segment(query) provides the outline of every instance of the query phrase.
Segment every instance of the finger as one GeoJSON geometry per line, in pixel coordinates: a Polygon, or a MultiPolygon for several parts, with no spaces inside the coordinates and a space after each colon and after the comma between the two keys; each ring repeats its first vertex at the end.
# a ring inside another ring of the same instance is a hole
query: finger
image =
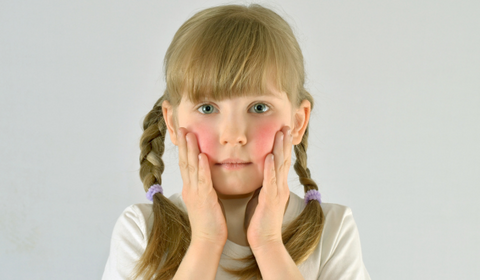
{"type": "Polygon", "coordinates": [[[286,126],[285,128],[284,147],[284,183],[288,182],[288,175],[291,164],[292,147],[293,135],[292,135],[290,127],[286,126]]]}
{"type": "Polygon", "coordinates": [[[188,169],[188,155],[187,157],[188,150],[185,135],[186,131],[187,132],[185,128],[180,128],[179,127],[177,135],[178,133],[179,161],[179,165],[181,173],[181,176],[185,186],[189,186],[190,184],[190,179],[188,169]]]}
{"type": "Polygon", "coordinates": [[[210,190],[213,186],[212,187],[211,175],[208,162],[208,158],[206,154],[200,153],[198,156],[198,175],[197,179],[198,187],[199,191],[204,191],[206,192],[210,190]]]}
{"type": "Polygon", "coordinates": [[[275,168],[274,155],[272,154],[268,154],[265,159],[264,168],[264,178],[262,186],[263,191],[264,191],[267,196],[267,197],[272,195],[276,196],[277,192],[275,168]]]}
{"type": "Polygon", "coordinates": [[[292,137],[291,130],[287,125],[283,130],[285,136],[284,137],[284,158],[287,159],[287,158],[291,153],[292,137]]]}
{"type": "Polygon", "coordinates": [[[276,136],[276,142],[274,147],[275,167],[276,175],[275,173],[276,181],[276,188],[279,192],[283,190],[284,172],[283,173],[284,167],[284,133],[281,131],[279,131],[276,136]]]}
{"type": "Polygon", "coordinates": [[[188,151],[187,155],[188,161],[188,170],[190,181],[190,186],[193,190],[198,191],[198,181],[197,183],[198,175],[198,156],[199,152],[197,143],[196,138],[194,133],[190,132],[186,134],[186,136],[188,151]]]}

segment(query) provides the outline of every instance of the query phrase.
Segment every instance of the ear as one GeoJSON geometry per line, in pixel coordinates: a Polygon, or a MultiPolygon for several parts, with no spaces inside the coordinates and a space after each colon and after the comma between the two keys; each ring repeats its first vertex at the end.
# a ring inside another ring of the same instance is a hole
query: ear
{"type": "Polygon", "coordinates": [[[165,100],[162,103],[162,110],[164,119],[170,136],[171,142],[175,145],[177,145],[176,124],[175,125],[174,112],[173,108],[171,105],[169,101],[165,100]]]}
{"type": "Polygon", "coordinates": [[[308,100],[304,99],[294,114],[293,118],[294,122],[294,127],[292,131],[292,137],[293,135],[292,144],[296,145],[300,143],[302,139],[308,124],[310,116],[311,108],[311,104],[308,100]]]}

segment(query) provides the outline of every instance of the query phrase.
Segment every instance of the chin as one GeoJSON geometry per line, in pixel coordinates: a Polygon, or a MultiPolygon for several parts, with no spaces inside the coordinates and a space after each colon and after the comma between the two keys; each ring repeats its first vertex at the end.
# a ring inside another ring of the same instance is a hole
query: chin
{"type": "Polygon", "coordinates": [[[247,188],[243,187],[239,188],[231,187],[224,188],[226,187],[216,187],[214,186],[215,191],[216,191],[218,196],[222,198],[227,198],[232,197],[230,198],[241,197],[247,195],[249,195],[261,186],[254,188],[251,187],[247,188]]]}
{"type": "Polygon", "coordinates": [[[221,174],[212,174],[212,181],[213,187],[219,196],[239,196],[246,195],[250,194],[262,186],[263,180],[263,174],[258,174],[252,173],[248,174],[249,178],[244,174],[234,174],[230,176],[226,176],[220,173],[221,174]]]}

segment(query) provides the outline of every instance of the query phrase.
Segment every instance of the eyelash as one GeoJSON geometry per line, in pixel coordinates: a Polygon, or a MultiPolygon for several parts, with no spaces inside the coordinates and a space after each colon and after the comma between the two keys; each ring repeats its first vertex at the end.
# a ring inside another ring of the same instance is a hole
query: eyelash
{"type": "MultiPolygon", "coordinates": [[[[263,114],[267,112],[271,109],[271,106],[269,104],[262,102],[257,102],[259,103],[255,103],[252,107],[249,108],[255,108],[253,107],[259,104],[265,105],[268,109],[265,111],[261,113],[256,113],[259,114],[263,114]]],[[[214,108],[216,107],[209,103],[203,103],[196,107],[196,110],[200,112],[199,113],[203,115],[210,115],[199,111],[199,109],[203,107],[201,106],[209,105],[213,107],[214,108]]]]}

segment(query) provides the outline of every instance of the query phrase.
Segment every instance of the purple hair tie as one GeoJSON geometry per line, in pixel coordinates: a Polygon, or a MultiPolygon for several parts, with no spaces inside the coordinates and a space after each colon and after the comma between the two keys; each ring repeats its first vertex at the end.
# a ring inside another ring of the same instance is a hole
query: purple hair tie
{"type": "Polygon", "coordinates": [[[147,199],[153,202],[153,197],[156,193],[160,193],[163,194],[163,190],[162,186],[158,184],[153,184],[148,190],[146,194],[147,199]]]}
{"type": "Polygon", "coordinates": [[[321,205],[321,194],[316,190],[310,190],[305,193],[305,204],[309,204],[307,203],[311,200],[317,200],[321,205]]]}

